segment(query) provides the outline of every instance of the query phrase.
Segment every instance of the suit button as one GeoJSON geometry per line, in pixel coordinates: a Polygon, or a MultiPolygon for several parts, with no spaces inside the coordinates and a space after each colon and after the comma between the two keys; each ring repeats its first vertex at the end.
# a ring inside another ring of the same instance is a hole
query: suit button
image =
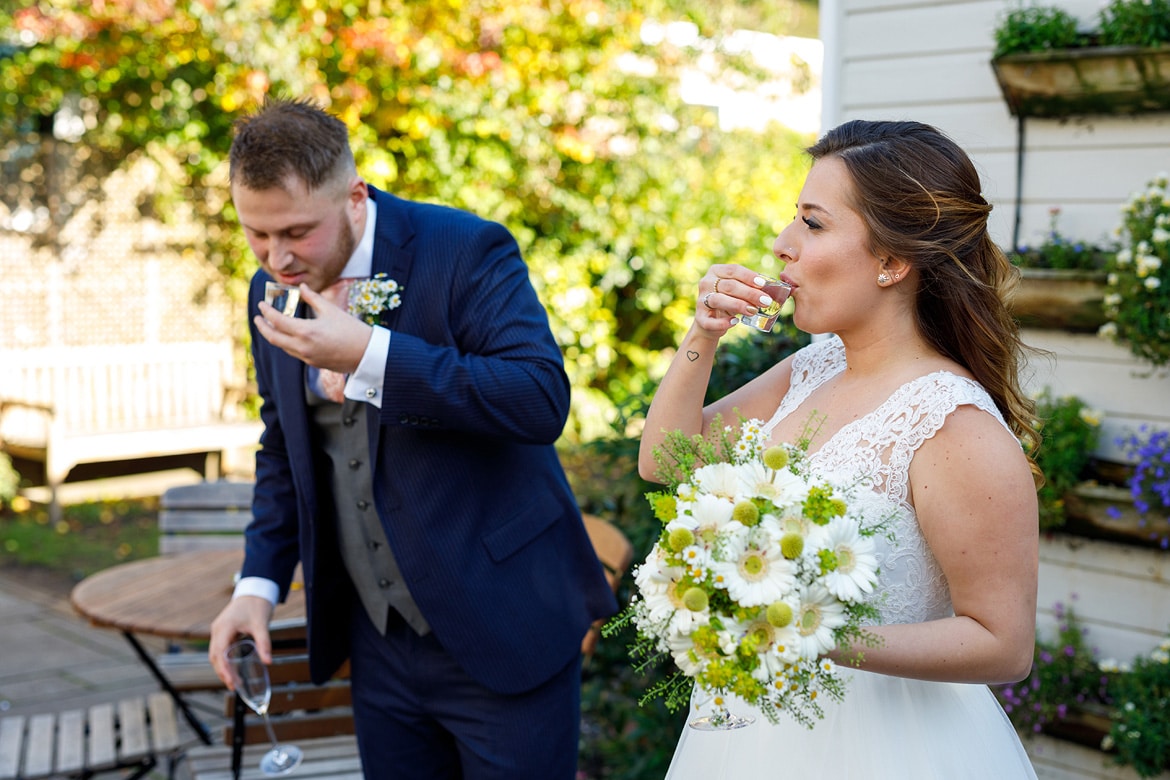
{"type": "Polygon", "coordinates": [[[408,419],[407,415],[403,414],[399,416],[399,423],[403,425],[407,424],[408,423],[408,419]]]}
{"type": "Polygon", "coordinates": [[[367,543],[370,550],[377,551],[381,546],[379,542],[371,540],[367,543]]]}
{"type": "Polygon", "coordinates": [[[343,419],[343,424],[347,427],[354,425],[356,421],[355,417],[351,416],[348,416],[343,419]]]}
{"type": "Polygon", "coordinates": [[[358,469],[361,465],[361,461],[358,459],[351,459],[348,463],[349,468],[352,470],[358,469]]]}
{"type": "Polygon", "coordinates": [[[378,581],[379,587],[383,589],[389,588],[392,584],[388,579],[383,578],[378,581]]]}
{"type": "Polygon", "coordinates": [[[356,504],[357,508],[363,511],[369,508],[369,504],[366,500],[359,500],[356,504]]]}
{"type": "Polygon", "coordinates": [[[409,423],[412,425],[418,425],[419,421],[419,418],[415,415],[411,415],[409,419],[409,423]]]}

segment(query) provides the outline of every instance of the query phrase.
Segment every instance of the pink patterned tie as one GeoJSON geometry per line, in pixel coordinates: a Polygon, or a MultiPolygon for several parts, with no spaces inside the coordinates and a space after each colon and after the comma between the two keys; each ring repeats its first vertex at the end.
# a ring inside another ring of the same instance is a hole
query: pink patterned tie
{"type": "MultiPolygon", "coordinates": [[[[344,389],[347,379],[347,374],[341,373],[326,369],[319,369],[319,385],[321,393],[324,397],[337,403],[344,403],[344,389]]],[[[322,295],[335,305],[344,310],[348,311],[349,292],[356,278],[340,278],[329,287],[322,291],[322,295]]]]}

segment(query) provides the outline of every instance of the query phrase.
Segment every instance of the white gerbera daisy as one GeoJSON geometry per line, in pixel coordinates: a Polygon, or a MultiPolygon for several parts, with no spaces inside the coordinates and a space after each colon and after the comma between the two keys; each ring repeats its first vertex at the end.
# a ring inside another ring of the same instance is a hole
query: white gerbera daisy
{"type": "Polygon", "coordinates": [[[698,468],[693,475],[692,482],[699,492],[708,494],[726,499],[735,500],[739,484],[738,468],[734,464],[723,462],[718,462],[698,468]]]}
{"type": "Polygon", "coordinates": [[[761,606],[780,600],[791,591],[795,583],[796,567],[792,562],[784,558],[780,551],[779,540],[764,523],[754,529],[728,534],[726,546],[718,552],[710,567],[713,574],[722,578],[730,597],[741,607],[761,606]]]}
{"type": "Polygon", "coordinates": [[[717,535],[730,523],[734,506],[732,501],[712,495],[703,494],[696,497],[695,501],[689,505],[688,510],[693,523],[692,529],[699,543],[708,548],[712,547],[716,541],[717,535]]]}
{"type": "Polygon", "coordinates": [[[692,636],[688,634],[676,634],[667,637],[667,645],[670,653],[675,663],[683,674],[689,677],[693,677],[703,670],[703,664],[699,659],[696,652],[692,636]]]}
{"type": "Polygon", "coordinates": [[[801,602],[794,624],[800,638],[800,655],[807,659],[815,659],[835,648],[834,630],[845,625],[847,617],[843,605],[821,584],[814,584],[801,595],[801,602]]]}
{"type": "Polygon", "coordinates": [[[760,640],[756,648],[756,652],[760,659],[760,664],[752,673],[753,678],[768,684],[778,677],[786,675],[790,669],[791,664],[799,660],[799,636],[794,625],[790,624],[782,628],[778,628],[765,621],[756,621],[748,626],[748,633],[756,633],[760,640]]]}
{"type": "Polygon", "coordinates": [[[877,560],[874,552],[875,546],[872,538],[862,536],[855,524],[844,517],[836,517],[827,526],[817,526],[808,539],[815,555],[828,550],[837,567],[823,576],[823,582],[831,594],[847,602],[857,602],[874,589],[877,577],[877,560]]]}

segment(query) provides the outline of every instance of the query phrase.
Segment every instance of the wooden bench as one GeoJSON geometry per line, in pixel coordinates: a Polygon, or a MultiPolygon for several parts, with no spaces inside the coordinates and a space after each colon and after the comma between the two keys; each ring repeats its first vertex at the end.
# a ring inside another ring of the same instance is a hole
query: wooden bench
{"type": "MultiPolygon", "coordinates": [[[[295,744],[305,753],[303,763],[295,772],[297,777],[362,779],[354,729],[350,683],[347,665],[325,685],[313,685],[310,679],[304,622],[300,622],[271,627],[273,662],[269,669],[272,692],[269,710],[273,731],[279,741],[295,744]]],[[[272,746],[261,718],[248,709],[233,692],[224,697],[224,715],[231,720],[224,732],[222,745],[194,747],[186,753],[187,768],[193,780],[236,780],[263,776],[258,767],[260,757],[272,746]]]]}
{"type": "Polygon", "coordinates": [[[158,693],[94,705],[88,708],[28,716],[14,715],[0,718],[0,780],[28,780],[51,777],[88,777],[97,772],[128,769],[127,779],[140,778],[165,758],[170,778],[182,745],[174,702],[167,693],[158,693]]]}
{"type": "Polygon", "coordinates": [[[67,346],[30,349],[0,349],[0,442],[9,455],[44,464],[51,516],[55,522],[61,515],[57,492],[73,467],[82,464],[205,452],[204,475],[212,479],[218,476],[222,452],[257,445],[262,423],[234,419],[232,397],[235,385],[230,341],[89,346],[67,346]]]}
{"type": "Polygon", "coordinates": [[[164,554],[209,549],[243,549],[243,530],[252,519],[251,506],[254,484],[250,482],[214,481],[174,487],[165,491],[160,501],[159,526],[159,550],[164,554]]]}

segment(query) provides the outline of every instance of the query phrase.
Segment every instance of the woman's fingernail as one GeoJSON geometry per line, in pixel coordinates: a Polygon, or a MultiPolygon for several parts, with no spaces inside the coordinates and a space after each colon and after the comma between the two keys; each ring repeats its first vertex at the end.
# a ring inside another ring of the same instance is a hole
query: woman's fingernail
{"type": "Polygon", "coordinates": [[[770,305],[773,301],[771,297],[767,295],[762,295],[760,298],[760,302],[762,306],[766,307],[770,305]]]}
{"type": "Polygon", "coordinates": [[[767,281],[764,277],[758,276],[753,279],[755,285],[759,286],[763,286],[767,281]]]}

